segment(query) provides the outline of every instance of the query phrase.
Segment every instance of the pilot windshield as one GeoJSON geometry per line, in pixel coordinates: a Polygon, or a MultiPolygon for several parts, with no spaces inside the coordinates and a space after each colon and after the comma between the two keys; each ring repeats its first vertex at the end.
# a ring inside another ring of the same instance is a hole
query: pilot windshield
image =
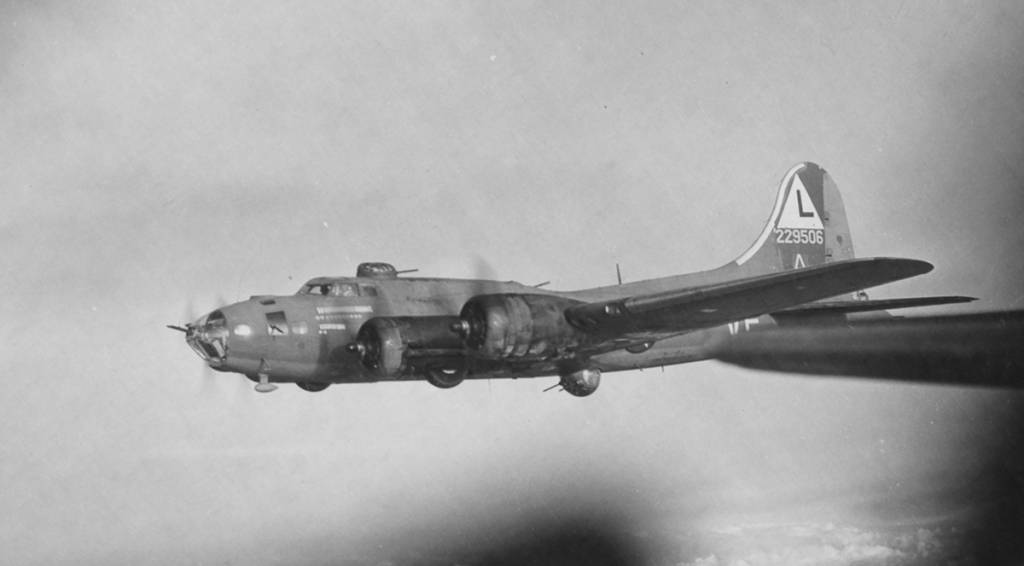
{"type": "Polygon", "coordinates": [[[327,296],[333,294],[335,294],[333,290],[333,285],[317,283],[318,284],[307,284],[300,290],[299,294],[310,294],[327,296]]]}
{"type": "Polygon", "coordinates": [[[332,294],[336,296],[349,297],[353,297],[358,296],[358,291],[356,286],[352,284],[342,283],[334,286],[332,294]]]}

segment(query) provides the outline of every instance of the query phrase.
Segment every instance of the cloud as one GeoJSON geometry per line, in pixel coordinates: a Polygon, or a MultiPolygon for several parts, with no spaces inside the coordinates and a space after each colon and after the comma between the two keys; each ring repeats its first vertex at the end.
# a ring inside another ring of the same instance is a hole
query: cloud
{"type": "Polygon", "coordinates": [[[771,524],[731,525],[710,530],[706,535],[706,541],[712,553],[699,556],[679,566],[791,566],[798,565],[833,566],[891,566],[915,564],[951,558],[957,547],[958,534],[954,529],[949,530],[905,527],[866,529],[850,526],[838,526],[832,523],[800,523],[796,524],[771,524]]]}

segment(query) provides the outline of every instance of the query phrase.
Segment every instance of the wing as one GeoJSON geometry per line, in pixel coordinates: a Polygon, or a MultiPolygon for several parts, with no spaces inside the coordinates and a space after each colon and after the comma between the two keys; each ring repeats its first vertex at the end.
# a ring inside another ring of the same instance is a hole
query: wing
{"type": "Polygon", "coordinates": [[[1024,311],[1002,312],[907,318],[895,318],[838,324],[795,326],[782,326],[739,335],[724,343],[714,357],[725,362],[749,368],[797,373],[870,377],[910,381],[1017,388],[1024,388],[1024,311]]]}
{"type": "Polygon", "coordinates": [[[590,333],[618,340],[651,340],[694,330],[716,326],[740,319],[757,316],[911,277],[931,271],[931,264],[918,260],[887,258],[865,258],[847,260],[794,270],[697,287],[635,296],[629,298],[595,302],[569,307],[565,312],[566,319],[576,327],[590,333]]]}
{"type": "Polygon", "coordinates": [[[958,296],[934,296],[930,297],[919,297],[890,299],[817,302],[785,309],[771,313],[774,318],[791,318],[795,320],[800,320],[807,316],[856,313],[941,305],[971,302],[978,299],[974,297],[958,296]]]}

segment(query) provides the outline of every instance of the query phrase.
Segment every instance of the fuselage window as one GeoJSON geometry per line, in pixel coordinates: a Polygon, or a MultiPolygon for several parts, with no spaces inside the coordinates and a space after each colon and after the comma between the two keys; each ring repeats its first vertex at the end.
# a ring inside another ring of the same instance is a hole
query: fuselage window
{"type": "Polygon", "coordinates": [[[288,335],[289,330],[284,311],[267,312],[266,315],[268,334],[271,336],[281,336],[288,335]]]}
{"type": "Polygon", "coordinates": [[[360,286],[361,295],[369,297],[376,297],[378,293],[376,287],[364,285],[365,286],[360,286]]]}

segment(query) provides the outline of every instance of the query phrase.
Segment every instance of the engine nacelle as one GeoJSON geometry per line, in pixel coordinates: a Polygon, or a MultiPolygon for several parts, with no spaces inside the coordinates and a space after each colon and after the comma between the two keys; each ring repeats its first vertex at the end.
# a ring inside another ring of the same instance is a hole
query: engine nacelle
{"type": "Polygon", "coordinates": [[[601,371],[597,369],[583,369],[574,372],[561,375],[559,383],[565,391],[574,396],[583,397],[587,396],[595,392],[600,385],[601,371]]]}
{"type": "Polygon", "coordinates": [[[376,317],[365,322],[360,329],[355,342],[349,345],[350,350],[359,354],[362,362],[365,367],[381,378],[396,378],[406,373],[414,359],[418,356],[437,358],[451,357],[456,358],[462,357],[462,342],[451,330],[453,324],[458,324],[459,318],[452,316],[424,316],[422,317],[376,317]]]}
{"type": "Polygon", "coordinates": [[[461,311],[459,321],[453,328],[461,336],[466,347],[482,357],[493,359],[550,359],[572,353],[588,336],[569,324],[564,315],[565,309],[582,302],[548,295],[493,294],[475,296],[465,303],[461,311]]]}

